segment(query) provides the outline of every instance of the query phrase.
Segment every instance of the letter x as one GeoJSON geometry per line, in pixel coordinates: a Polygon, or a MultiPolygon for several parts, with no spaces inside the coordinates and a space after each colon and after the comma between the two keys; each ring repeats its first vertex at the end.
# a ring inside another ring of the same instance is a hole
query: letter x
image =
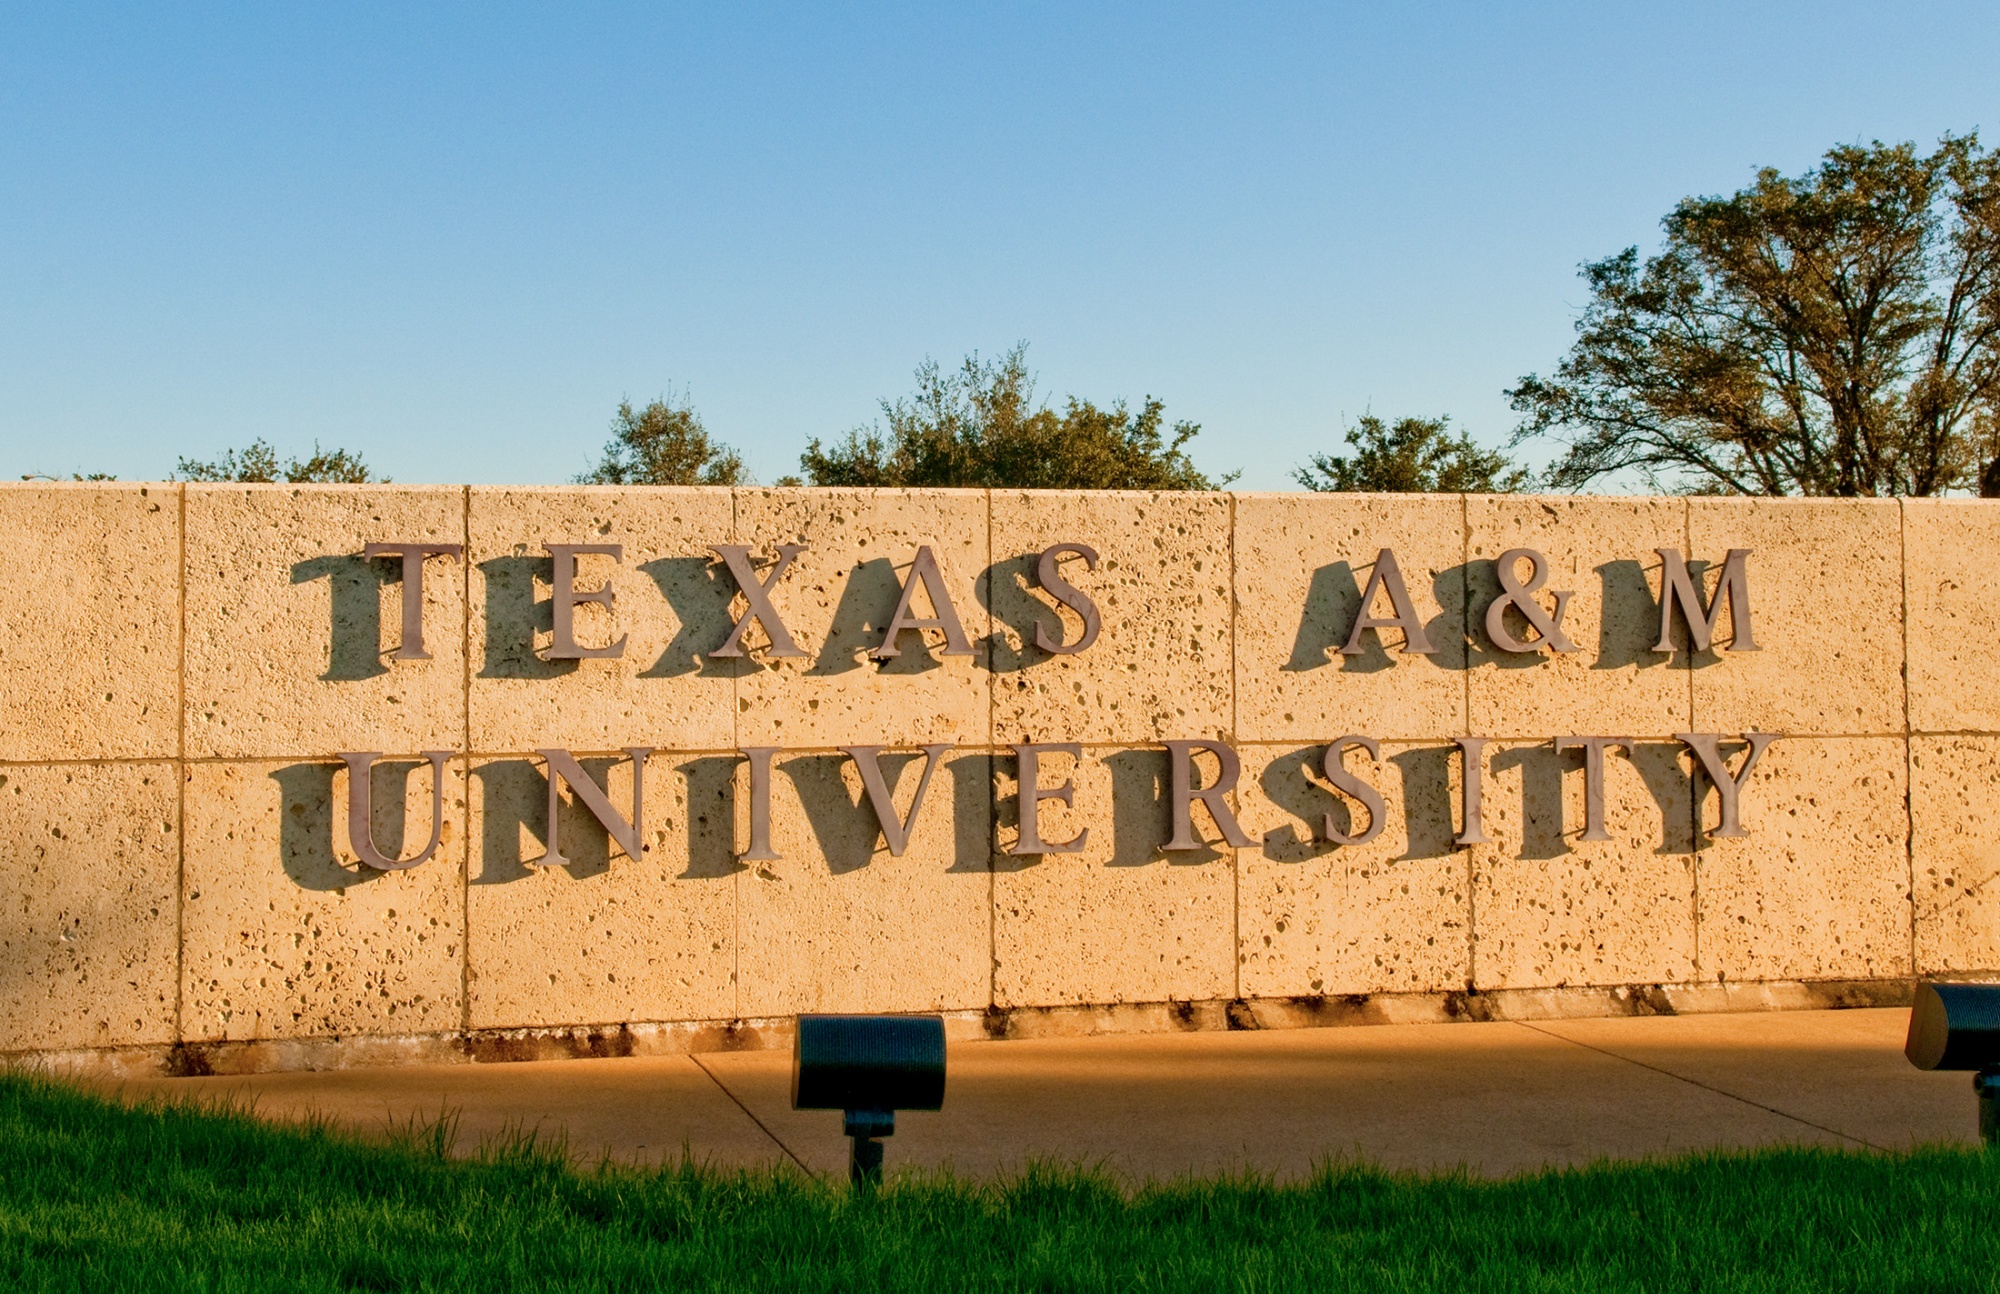
{"type": "Polygon", "coordinates": [[[778,558],[767,580],[760,581],[750,560],[748,545],[717,545],[710,548],[723,559],[747,602],[747,609],[723,644],[708,654],[712,657],[739,657],[745,655],[741,640],[752,621],[761,622],[770,642],[770,654],[779,657],[802,657],[807,654],[796,645],[769,598],[769,591],[783,576],[792,562],[805,546],[800,544],[778,545],[778,558]]]}

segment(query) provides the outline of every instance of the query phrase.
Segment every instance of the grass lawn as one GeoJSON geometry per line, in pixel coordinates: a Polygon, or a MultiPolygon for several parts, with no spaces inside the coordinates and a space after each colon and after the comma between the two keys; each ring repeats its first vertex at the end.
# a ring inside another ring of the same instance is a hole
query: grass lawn
{"type": "Polygon", "coordinates": [[[0,1286],[37,1290],[530,1290],[553,1289],[1011,1290],[1348,1289],[1381,1290],[1979,1290],[2000,1288],[2000,1155],[1941,1148],[1896,1156],[1794,1150],[1600,1166],[1489,1183],[1331,1165],[1311,1181],[1281,1186],[1243,1177],[1128,1188],[1090,1172],[1043,1168],[997,1184],[906,1177],[869,1196],[791,1172],[573,1167],[554,1149],[521,1142],[467,1160],[444,1157],[438,1129],[416,1130],[385,1147],[320,1128],[271,1127],[239,1114],[173,1106],[127,1109],[39,1079],[0,1075],[0,1286]]]}

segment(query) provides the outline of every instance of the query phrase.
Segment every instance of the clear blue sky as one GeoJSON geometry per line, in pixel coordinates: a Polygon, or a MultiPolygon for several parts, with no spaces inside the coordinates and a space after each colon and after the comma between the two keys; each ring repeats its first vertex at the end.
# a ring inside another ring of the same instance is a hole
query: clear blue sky
{"type": "Polygon", "coordinates": [[[590,465],[616,402],[680,388],[765,481],[792,470],[803,442],[868,421],[926,354],[947,362],[1025,339],[1045,394],[1165,399],[1169,416],[1200,421],[1197,461],[1268,489],[1360,412],[1444,414],[1495,444],[1512,428],[1502,388],[1561,357],[1582,297],[1576,264],[1656,237],[1658,218],[1681,196],[1740,188],[1760,163],[1799,171],[1835,142],[1916,139],[1985,126],[2000,144],[2000,10],[1977,4],[1604,4],[688,6],[26,5],[0,7],[0,475],[103,470],[136,480],[265,435],[283,452],[340,444],[400,481],[557,482],[590,465]]]}

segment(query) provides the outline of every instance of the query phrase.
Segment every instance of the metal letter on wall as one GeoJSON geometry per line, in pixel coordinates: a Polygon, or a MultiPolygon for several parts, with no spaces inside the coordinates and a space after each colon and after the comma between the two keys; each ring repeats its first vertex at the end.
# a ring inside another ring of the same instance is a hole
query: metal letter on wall
{"type": "Polygon", "coordinates": [[[1740,838],[1749,836],[1740,821],[1740,791],[1767,747],[1783,734],[1743,733],[1743,740],[1748,743],[1748,751],[1739,769],[1732,776],[1719,749],[1720,734],[1701,734],[1683,733],[1674,735],[1696,754],[1708,779],[1717,791],[1720,804],[1720,816],[1718,826],[1708,833],[1712,838],[1740,838]]]}
{"type": "Polygon", "coordinates": [[[867,798],[876,816],[882,836],[892,857],[900,857],[905,851],[928,787],[942,755],[953,747],[950,742],[924,745],[924,768],[917,784],[907,818],[899,819],[894,806],[892,789],[887,784],[878,761],[884,746],[848,746],[840,748],[853,760],[861,777],[867,798]]]}
{"type": "Polygon", "coordinates": [[[1457,846],[1491,843],[1483,828],[1483,783],[1484,761],[1483,749],[1489,738],[1465,736],[1453,739],[1460,750],[1462,771],[1461,790],[1461,831],[1453,840],[1457,846]]]}
{"type": "Polygon", "coordinates": [[[425,647],[423,631],[423,572],[426,559],[433,556],[446,556],[463,561],[463,547],[459,544],[392,543],[370,542],[363,547],[364,561],[385,557],[400,557],[402,562],[401,641],[391,660],[426,660],[432,658],[425,647]]]}
{"type": "Polygon", "coordinates": [[[1162,850],[1173,852],[1198,850],[1207,846],[1193,835],[1192,805],[1195,800],[1202,802],[1227,843],[1234,847],[1251,847],[1256,843],[1243,832],[1225,797],[1240,778],[1240,761],[1232,749],[1221,742],[1206,740],[1171,740],[1163,742],[1169,753],[1170,806],[1172,834],[1162,850]],[[1192,754],[1197,748],[1214,754],[1220,765],[1216,783],[1197,790],[1193,785],[1194,771],[1192,754]]]}
{"type": "Polygon", "coordinates": [[[1585,829],[1579,839],[1590,841],[1607,841],[1612,839],[1605,826],[1605,792],[1604,753],[1606,749],[1614,747],[1624,750],[1629,757],[1633,743],[1631,738],[1604,736],[1567,736],[1555,738],[1555,748],[1559,753],[1580,748],[1584,753],[1585,791],[1585,829]]]}
{"type": "Polygon", "coordinates": [[[970,655],[972,649],[957,615],[931,547],[919,546],[882,644],[869,654],[876,659],[888,659],[898,656],[897,637],[905,630],[939,629],[946,639],[941,655],[970,655]],[[934,616],[928,619],[916,618],[911,613],[912,596],[921,582],[932,605],[934,616]]]}
{"type": "Polygon", "coordinates": [[[350,845],[364,864],[383,871],[413,868],[429,859],[441,844],[443,823],[442,809],[445,763],[453,752],[425,751],[420,755],[431,763],[433,782],[433,810],[429,841],[419,853],[407,859],[391,859],[381,853],[374,841],[372,823],[372,767],[382,756],[380,752],[350,752],[337,755],[348,768],[348,829],[350,845]]]}
{"type": "Polygon", "coordinates": [[[1547,649],[1556,652],[1575,652],[1579,647],[1563,633],[1561,625],[1572,591],[1552,591],[1555,601],[1553,612],[1546,611],[1533,596],[1546,583],[1549,574],[1548,561],[1541,552],[1527,548],[1514,548],[1501,553],[1495,562],[1496,574],[1503,591],[1486,609],[1484,622],[1488,638],[1502,650],[1514,653],[1534,653],[1547,649]],[[1528,622],[1539,637],[1531,640],[1522,640],[1513,635],[1505,623],[1505,610],[1513,606],[1528,622]],[[1524,558],[1530,563],[1529,579],[1525,582],[1519,579],[1518,562],[1524,558]]]}
{"type": "Polygon", "coordinates": [[[761,624],[769,641],[769,654],[775,657],[802,657],[807,654],[797,646],[770,599],[770,590],[776,586],[805,545],[789,543],[777,546],[778,557],[767,579],[759,580],[749,556],[749,547],[742,545],[714,545],[710,549],[722,558],[746,601],[747,608],[722,645],[708,654],[712,657],[739,657],[745,654],[740,641],[753,621],[761,624]]]}
{"type": "Polygon", "coordinates": [[[1432,654],[1435,650],[1429,642],[1419,615],[1414,607],[1392,550],[1385,548],[1379,551],[1369,579],[1362,593],[1357,617],[1347,642],[1341,649],[1342,654],[1353,655],[1362,653],[1361,636],[1364,631],[1379,631],[1386,628],[1400,628],[1404,636],[1403,654],[1432,654]],[[1372,616],[1373,602],[1378,591],[1386,592],[1395,615],[1386,619],[1372,616]]]}
{"type": "Polygon", "coordinates": [[[1052,654],[1073,654],[1081,652],[1093,644],[1099,635],[1101,626],[1097,608],[1091,599],[1068,582],[1060,573],[1060,563],[1065,556],[1082,557],[1087,570],[1095,571],[1100,557],[1090,545],[1065,541],[1050,546],[1041,553],[1037,563],[1037,575],[1040,586],[1061,604],[1068,607],[1080,617],[1083,627],[1079,639],[1073,644],[1063,643],[1060,621],[1055,635],[1050,635],[1038,618],[1033,640],[1039,649],[1052,654]]]}
{"type": "Polygon", "coordinates": [[[580,593],[575,590],[576,558],[582,554],[607,555],[615,562],[622,561],[622,546],[615,544],[549,544],[544,547],[553,557],[552,590],[552,639],[545,656],[549,659],[615,658],[623,654],[629,634],[604,647],[588,648],[578,646],[574,636],[574,609],[578,604],[595,603],[602,605],[608,615],[613,611],[615,595],[608,579],[597,589],[580,593]]]}
{"type": "Polygon", "coordinates": [[[1329,813],[1323,816],[1323,838],[1344,845],[1357,845],[1371,841],[1381,834],[1386,824],[1386,813],[1383,797],[1375,788],[1347,771],[1344,764],[1344,752],[1351,747],[1365,750],[1372,761],[1380,761],[1379,743],[1373,738],[1350,734],[1336,739],[1327,746],[1322,759],[1322,771],[1335,788],[1361,803],[1369,815],[1369,824],[1366,830],[1357,834],[1342,833],[1336,829],[1333,815],[1329,813]]]}
{"type": "Polygon", "coordinates": [[[744,747],[741,752],[747,758],[749,770],[749,841],[747,851],[737,856],[740,862],[777,861],[781,856],[772,849],[770,841],[770,788],[772,759],[780,747],[744,747]]]}
{"type": "Polygon", "coordinates": [[[630,859],[638,860],[644,850],[643,795],[643,768],[653,748],[622,748],[633,764],[633,816],[628,823],[611,804],[605,790],[597,786],[570,752],[559,749],[538,749],[534,752],[547,763],[549,793],[547,812],[547,853],[536,866],[566,866],[572,861],[560,853],[559,841],[560,782],[567,782],[577,797],[630,859]]]}
{"type": "Polygon", "coordinates": [[[1018,743],[1012,747],[1017,759],[1018,797],[1018,830],[1016,842],[1007,852],[1016,856],[1073,853],[1083,851],[1091,833],[1086,826],[1070,841],[1058,843],[1045,841],[1040,835],[1039,806],[1043,800],[1057,800],[1067,806],[1074,807],[1074,780],[1067,780],[1053,788],[1039,785],[1039,758],[1044,753],[1063,753],[1079,761],[1082,757],[1081,744],[1073,743],[1018,743]]]}
{"type": "Polygon", "coordinates": [[[1680,551],[1668,548],[1655,549],[1662,560],[1662,587],[1660,595],[1660,635],[1653,652],[1670,654],[1673,650],[1671,634],[1674,606],[1679,603],[1694,651],[1710,651],[1726,599],[1731,610],[1732,638],[1728,651],[1759,651],[1754,639],[1746,561],[1752,549],[1729,549],[1714,595],[1705,611],[1680,551]]]}

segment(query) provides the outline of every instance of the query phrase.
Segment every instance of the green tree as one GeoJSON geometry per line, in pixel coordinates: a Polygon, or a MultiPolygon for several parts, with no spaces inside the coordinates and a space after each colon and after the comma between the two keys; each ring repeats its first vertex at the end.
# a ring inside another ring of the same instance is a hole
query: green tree
{"type": "Polygon", "coordinates": [[[2000,454],[1991,431],[2000,382],[2000,163],[1970,135],[1945,138],[1927,155],[1911,144],[1835,147],[1817,167],[1794,179],[1765,168],[1750,187],[1727,197],[1688,198],[1664,219],[1665,248],[1641,264],[1636,247],[1582,267],[1592,297],[1577,326],[1579,337],[1551,379],[1528,375],[1509,394],[1523,418],[1513,442],[1549,436],[1564,446],[1547,479],[1572,489],[1626,471],[1658,486],[1743,495],[1932,495],[1978,484],[1983,463],[2000,454]]]}
{"type": "Polygon", "coordinates": [[[1404,417],[1391,424],[1370,413],[1345,432],[1345,440],[1354,452],[1347,456],[1320,454],[1293,472],[1294,479],[1311,491],[1330,492],[1509,493],[1525,488],[1528,474],[1499,452],[1483,449],[1464,434],[1451,435],[1447,416],[1433,419],[1404,417]]]}
{"type": "Polygon", "coordinates": [[[611,424],[613,435],[598,466],[576,478],[579,483],[645,485],[735,485],[752,483],[740,455],[733,448],[710,439],[690,402],[661,397],[636,412],[629,401],[622,401],[611,424]]]}
{"type": "Polygon", "coordinates": [[[359,454],[343,449],[323,450],[316,441],[310,458],[290,458],[281,464],[271,444],[260,437],[242,450],[226,450],[220,458],[207,462],[180,457],[172,479],[196,482],[273,483],[337,483],[342,484],[387,483],[390,478],[374,476],[359,454]]]}
{"type": "Polygon", "coordinates": [[[828,448],[814,438],[799,461],[806,482],[821,486],[984,487],[1055,489],[1212,490],[1235,478],[1212,479],[1194,466],[1183,447],[1200,432],[1197,424],[1183,421],[1165,429],[1162,402],[1149,396],[1135,414],[1122,401],[1105,408],[1071,397],[1060,413],[1037,402],[1025,361],[1025,344],[1018,344],[996,361],[982,362],[975,353],[950,373],[928,359],[916,371],[916,394],[882,404],[883,424],[856,429],[828,448]]]}

